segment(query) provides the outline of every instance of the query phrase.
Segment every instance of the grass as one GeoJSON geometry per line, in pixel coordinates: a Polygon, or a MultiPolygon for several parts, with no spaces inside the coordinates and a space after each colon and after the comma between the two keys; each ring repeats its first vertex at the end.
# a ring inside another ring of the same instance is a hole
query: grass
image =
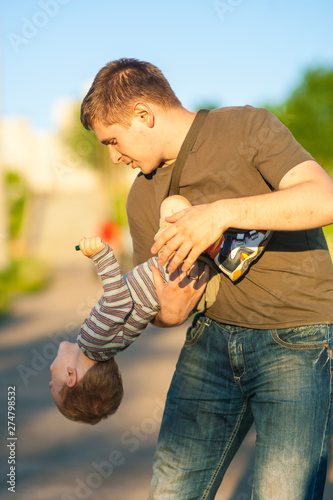
{"type": "Polygon", "coordinates": [[[0,318],[10,313],[11,300],[15,295],[23,293],[30,293],[38,291],[45,287],[49,280],[49,271],[47,267],[39,261],[32,259],[21,259],[19,260],[12,260],[7,269],[0,272],[0,318]]]}
{"type": "Polygon", "coordinates": [[[333,260],[333,225],[331,225],[323,228],[324,232],[327,242],[332,258],[333,260]]]}

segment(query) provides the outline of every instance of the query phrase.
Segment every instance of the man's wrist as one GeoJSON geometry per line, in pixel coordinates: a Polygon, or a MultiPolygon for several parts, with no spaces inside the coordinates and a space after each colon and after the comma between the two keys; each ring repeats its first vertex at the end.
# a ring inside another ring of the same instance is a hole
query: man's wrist
{"type": "Polygon", "coordinates": [[[159,313],[151,320],[151,324],[155,326],[161,328],[165,326],[161,323],[160,318],[160,317],[159,313]]]}
{"type": "Polygon", "coordinates": [[[171,320],[170,317],[168,322],[164,321],[160,310],[157,315],[155,317],[151,322],[154,326],[161,328],[171,328],[183,324],[186,319],[187,318],[182,318],[181,320],[173,318],[171,320]]]}
{"type": "Polygon", "coordinates": [[[214,205],[214,209],[216,216],[216,220],[217,226],[220,226],[220,233],[222,234],[229,228],[233,227],[236,223],[236,216],[235,212],[231,208],[232,202],[228,200],[221,199],[211,203],[214,205]],[[223,225],[221,224],[223,220],[223,225]]]}

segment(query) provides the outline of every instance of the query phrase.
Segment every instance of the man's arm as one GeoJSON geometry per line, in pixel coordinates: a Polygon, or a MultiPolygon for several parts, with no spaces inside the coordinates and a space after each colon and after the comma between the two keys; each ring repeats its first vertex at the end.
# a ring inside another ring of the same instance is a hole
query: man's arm
{"type": "Polygon", "coordinates": [[[280,182],[278,190],[271,193],[234,199],[219,200],[210,204],[194,206],[178,213],[165,220],[175,223],[162,234],[152,247],[152,253],[156,253],[166,244],[159,260],[160,265],[167,263],[171,255],[175,252],[172,260],[168,267],[169,272],[173,272],[182,262],[182,271],[190,269],[198,256],[228,228],[274,230],[303,230],[319,227],[333,223],[333,182],[323,169],[313,160],[308,160],[294,167],[284,175],[280,182]]]}

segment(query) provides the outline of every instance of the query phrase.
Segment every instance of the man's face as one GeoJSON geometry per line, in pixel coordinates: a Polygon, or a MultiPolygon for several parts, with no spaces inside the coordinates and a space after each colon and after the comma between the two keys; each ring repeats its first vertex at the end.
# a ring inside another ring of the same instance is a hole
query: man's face
{"type": "Polygon", "coordinates": [[[51,376],[51,380],[49,385],[53,399],[58,405],[61,401],[60,391],[67,382],[68,374],[68,368],[73,366],[75,363],[75,344],[67,342],[60,343],[57,356],[53,362],[50,367],[51,376]]]}
{"type": "Polygon", "coordinates": [[[106,127],[98,122],[94,123],[94,131],[99,141],[108,147],[110,156],[112,162],[117,164],[123,161],[134,169],[139,168],[145,174],[149,174],[163,163],[163,158],[154,139],[154,135],[151,128],[137,117],[132,120],[130,128],[126,128],[118,124],[113,124],[106,127]]]}

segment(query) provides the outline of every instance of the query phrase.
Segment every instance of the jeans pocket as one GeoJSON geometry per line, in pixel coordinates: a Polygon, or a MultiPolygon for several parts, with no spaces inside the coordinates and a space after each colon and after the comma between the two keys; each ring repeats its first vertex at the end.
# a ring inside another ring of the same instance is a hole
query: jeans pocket
{"type": "Polygon", "coordinates": [[[185,347],[186,346],[194,345],[197,341],[201,335],[206,325],[206,321],[207,319],[204,315],[200,314],[199,314],[195,316],[195,317],[192,324],[188,329],[186,333],[185,347]]]}
{"type": "Polygon", "coordinates": [[[313,325],[275,330],[271,330],[273,340],[280,345],[292,349],[322,349],[329,346],[329,330],[328,325],[324,324],[319,325],[313,325]]]}

